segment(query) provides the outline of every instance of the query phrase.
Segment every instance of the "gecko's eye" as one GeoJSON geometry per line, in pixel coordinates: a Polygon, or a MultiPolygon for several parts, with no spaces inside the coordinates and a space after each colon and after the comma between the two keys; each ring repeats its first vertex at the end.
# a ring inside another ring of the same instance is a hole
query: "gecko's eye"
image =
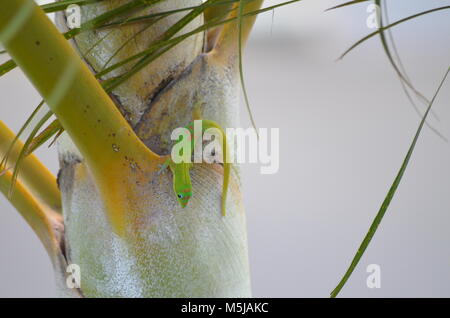
{"type": "Polygon", "coordinates": [[[177,197],[181,199],[183,198],[183,195],[181,194],[177,194],[177,197]]]}

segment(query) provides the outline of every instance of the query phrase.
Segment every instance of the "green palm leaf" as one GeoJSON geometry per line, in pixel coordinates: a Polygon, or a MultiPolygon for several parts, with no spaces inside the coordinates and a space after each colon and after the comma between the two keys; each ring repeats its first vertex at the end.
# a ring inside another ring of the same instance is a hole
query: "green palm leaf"
{"type": "Polygon", "coordinates": [[[359,247],[349,267],[339,283],[334,290],[330,294],[332,298],[336,297],[344,286],[350,277],[356,267],[376,232],[393,198],[403,176],[413,152],[427,117],[436,98],[450,71],[450,67],[449,67],[439,85],[421,121],[410,146],[397,175],[384,200],[367,233],[359,247]]]}

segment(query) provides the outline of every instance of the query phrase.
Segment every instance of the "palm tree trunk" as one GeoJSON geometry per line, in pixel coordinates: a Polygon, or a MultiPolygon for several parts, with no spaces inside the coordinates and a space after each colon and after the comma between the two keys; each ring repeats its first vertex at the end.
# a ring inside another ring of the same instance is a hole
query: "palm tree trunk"
{"type": "MultiPolygon", "coordinates": [[[[134,297],[247,297],[251,295],[244,207],[242,201],[238,169],[233,169],[227,205],[227,217],[222,217],[220,212],[223,172],[221,165],[196,164],[191,173],[194,195],[188,206],[183,209],[179,207],[172,190],[172,176],[169,171],[160,175],[152,173],[134,183],[134,194],[125,205],[126,235],[117,235],[108,219],[108,214],[94,174],[67,133],[59,140],[60,171],[58,180],[61,191],[65,230],[64,234],[65,256],[68,264],[77,264],[81,270],[81,282],[80,295],[91,297],[129,296],[134,297]]],[[[192,121],[192,113],[195,105],[201,105],[202,118],[215,120],[223,127],[239,127],[237,50],[236,23],[223,27],[218,37],[216,28],[217,45],[213,47],[202,32],[189,37],[122,85],[114,89],[110,96],[144,144],[159,155],[170,153],[172,142],[169,136],[174,128],[181,127],[192,121]]],[[[93,72],[99,72],[110,59],[112,63],[146,48],[187,13],[183,12],[162,19],[151,25],[140,23],[129,26],[83,33],[72,42],[93,72]],[[103,41],[92,49],[104,36],[103,41]]],[[[82,20],[86,20],[127,2],[126,0],[112,0],[81,7],[82,20]]],[[[201,4],[200,0],[161,1],[146,12],[154,13],[201,4]]],[[[57,271],[60,295],[67,295],[64,270],[57,271]]],[[[180,31],[186,33],[204,22],[201,14],[180,31]]],[[[58,14],[57,23],[60,29],[67,30],[64,14],[58,14]]],[[[125,65],[110,76],[118,75],[127,70],[125,65]]],[[[131,158],[127,158],[131,168],[138,169],[131,158]]],[[[111,173],[110,183],[121,183],[111,173]]],[[[115,184],[119,188],[129,185],[115,184]]],[[[256,8],[262,4],[257,1],[256,8]]]]}

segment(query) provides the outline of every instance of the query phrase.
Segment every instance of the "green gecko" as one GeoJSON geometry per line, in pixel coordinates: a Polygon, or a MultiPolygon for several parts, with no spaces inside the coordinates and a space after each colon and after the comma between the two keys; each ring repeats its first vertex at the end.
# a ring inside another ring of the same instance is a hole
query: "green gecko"
{"type": "MultiPolygon", "coordinates": [[[[160,172],[169,167],[173,175],[173,188],[179,203],[182,208],[186,207],[192,195],[192,186],[190,176],[190,169],[193,167],[193,163],[189,162],[187,163],[183,162],[179,163],[175,163],[169,154],[168,158],[162,166],[160,172]]],[[[216,122],[209,120],[201,120],[202,134],[209,128],[216,128],[220,132],[223,142],[223,162],[224,170],[223,185],[221,207],[223,217],[227,214],[225,209],[228,189],[230,173],[230,164],[227,159],[228,147],[226,139],[226,135],[221,127],[216,122]]],[[[194,122],[191,123],[183,128],[189,129],[191,141],[190,148],[191,152],[189,156],[190,159],[193,152],[197,141],[193,138],[194,134],[194,122]]]]}

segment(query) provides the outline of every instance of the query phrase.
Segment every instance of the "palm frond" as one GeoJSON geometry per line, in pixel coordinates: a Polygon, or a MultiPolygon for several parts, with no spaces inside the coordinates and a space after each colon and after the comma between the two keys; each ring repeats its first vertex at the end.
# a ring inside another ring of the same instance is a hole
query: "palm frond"
{"type": "Polygon", "coordinates": [[[42,5],[41,4],[41,8],[47,13],[52,13],[64,10],[69,6],[74,4],[80,6],[81,6],[98,2],[105,1],[103,0],[61,0],[56,2],[42,5]]]}
{"type": "Polygon", "coordinates": [[[363,2],[372,1],[370,0],[352,0],[354,1],[349,1],[342,4],[331,7],[325,10],[326,11],[328,11],[344,7],[351,5],[358,4],[363,2]]]}
{"type": "Polygon", "coordinates": [[[15,62],[12,60],[8,60],[0,65],[0,76],[1,76],[7,73],[12,70],[17,66],[15,62]]]}
{"type": "Polygon", "coordinates": [[[244,78],[243,65],[242,39],[242,20],[244,5],[242,4],[243,0],[240,0],[239,4],[238,21],[238,44],[239,68],[240,80],[244,97],[245,102],[248,114],[252,125],[255,130],[257,136],[259,139],[259,134],[257,128],[251,109],[249,100],[247,92],[244,78]]]}
{"type": "Polygon", "coordinates": [[[97,28],[109,21],[116,18],[124,15],[133,13],[139,10],[145,9],[160,2],[165,0],[148,0],[144,1],[140,0],[134,0],[118,7],[110,10],[101,14],[90,20],[84,23],[78,28],[73,29],[65,33],[66,38],[71,38],[75,36],[80,33],[92,30],[97,28]]]}
{"type": "MultiPolygon", "coordinates": [[[[404,66],[396,45],[393,34],[392,33],[392,29],[388,29],[386,32],[391,47],[394,54],[389,53],[389,46],[387,42],[385,46],[388,49],[386,53],[389,56],[395,56],[396,63],[398,71],[400,71],[402,75],[406,80],[407,82],[412,83],[404,66]]],[[[418,107],[414,101],[409,91],[407,86],[399,75],[400,82],[402,89],[411,105],[417,114],[422,118],[423,115],[418,107]]],[[[383,0],[382,13],[387,24],[389,24],[389,15],[387,5],[387,0],[383,0]]],[[[449,140],[436,128],[427,122],[425,124],[439,137],[446,142],[449,140]]],[[[431,110],[431,115],[439,122],[439,118],[433,110],[431,110]]],[[[383,17],[381,14],[380,19],[381,23],[383,23],[383,17]]],[[[383,35],[381,39],[382,41],[386,41],[383,35]]],[[[421,92],[419,96],[424,96],[421,92]]],[[[421,100],[424,101],[423,97],[421,100]]],[[[394,60],[392,57],[392,61],[394,60]]]]}
{"type": "Polygon", "coordinates": [[[407,17],[396,21],[396,22],[389,24],[390,25],[380,27],[377,31],[372,32],[356,42],[342,54],[339,58],[340,59],[344,58],[348,53],[358,46],[363,43],[367,40],[391,28],[400,24],[419,17],[425,15],[436,12],[450,9],[450,6],[442,6],[444,7],[440,7],[424,11],[407,17]]]}
{"type": "Polygon", "coordinates": [[[155,19],[151,22],[153,23],[149,23],[124,42],[121,46],[114,51],[105,63],[102,68],[103,71],[117,55],[132,41],[141,34],[147,30],[157,22],[161,20],[164,17],[159,17],[161,18],[155,19]]]}
{"type": "MultiPolygon", "coordinates": [[[[61,129],[61,127],[58,120],[56,119],[55,119],[40,133],[35,137],[33,138],[26,149],[24,149],[24,156],[28,156],[47,141],[53,136],[57,134],[61,129]]],[[[53,140],[52,145],[54,142],[53,140]]]]}
{"type": "Polygon", "coordinates": [[[32,143],[33,140],[39,130],[53,114],[51,111],[48,111],[39,121],[34,127],[23,146],[15,162],[13,174],[12,173],[11,185],[9,193],[9,196],[11,196],[15,187],[15,183],[18,177],[20,170],[21,163],[22,163],[25,158],[30,152],[28,152],[28,149],[32,143]]]}
{"type": "MultiPolygon", "coordinates": [[[[388,44],[386,38],[385,33],[383,27],[383,21],[382,14],[380,14],[379,19],[380,26],[379,27],[379,34],[383,49],[390,63],[394,69],[401,81],[413,91],[416,96],[417,96],[425,102],[429,103],[426,97],[424,97],[422,93],[418,91],[410,81],[405,77],[403,73],[399,68],[392,55],[388,44]]],[[[381,10],[382,6],[381,0],[375,0],[375,3],[381,10]]],[[[386,30],[390,30],[389,28],[386,30]]]]}
{"type": "Polygon", "coordinates": [[[42,108],[44,104],[44,103],[43,99],[34,110],[19,130],[18,132],[13,139],[0,163],[0,170],[5,169],[6,169],[8,160],[15,145],[23,133],[31,123],[36,116],[42,108]]]}
{"type": "Polygon", "coordinates": [[[429,112],[450,71],[450,66],[446,72],[426,110],[421,121],[406,155],[400,168],[382,204],[369,229],[358,249],[350,265],[339,283],[331,293],[331,297],[336,297],[344,286],[355,269],[376,232],[394,196],[410,160],[423,127],[429,112]]]}
{"type": "MultiPolygon", "coordinates": [[[[139,58],[143,57],[131,70],[124,74],[117,77],[104,81],[107,83],[105,87],[107,91],[119,85],[125,80],[132,76],[144,67],[169,50],[174,46],[193,35],[224,24],[236,21],[239,17],[233,17],[223,20],[221,15],[215,18],[215,19],[204,24],[191,31],[179,36],[171,38],[165,35],[161,36],[161,40],[153,44],[148,48],[121,61],[113,65],[98,73],[97,76],[100,77],[118,68],[139,58]]],[[[248,12],[242,15],[242,17],[250,17],[286,5],[301,1],[302,0],[292,0],[261,9],[248,12]]],[[[256,0],[248,0],[252,2],[256,0]]]]}
{"type": "MultiPolygon", "coordinates": [[[[197,7],[190,7],[197,9],[194,13],[191,12],[187,15],[183,17],[164,33],[158,41],[152,44],[146,49],[136,54],[126,58],[98,72],[95,76],[99,78],[122,66],[135,60],[140,59],[129,71],[119,76],[103,81],[102,84],[106,92],[110,92],[135,74],[147,65],[152,62],[178,44],[189,37],[212,28],[236,21],[238,17],[224,19],[230,12],[225,12],[204,24],[191,31],[179,36],[173,37],[176,33],[206,9],[216,5],[222,5],[225,3],[234,3],[241,0],[215,1],[210,0],[197,7]]],[[[63,129],[59,122],[52,122],[51,127],[47,127],[39,136],[40,140],[48,140],[53,136],[63,131],[63,129]]],[[[274,5],[261,9],[248,12],[242,15],[242,18],[249,17],[300,1],[302,0],[291,0],[274,5]]],[[[172,14],[182,10],[172,10],[160,13],[156,15],[147,15],[139,20],[142,21],[155,18],[155,16],[164,16],[164,14],[172,14]]],[[[131,22],[134,19],[125,19],[114,22],[114,25],[124,25],[131,22]]],[[[32,143],[34,135],[29,144],[35,145],[32,150],[27,152],[28,154],[37,149],[42,144],[36,143],[32,143]]],[[[101,28],[101,25],[95,25],[95,28],[101,28]]],[[[101,38],[94,46],[101,42],[101,38]]],[[[254,0],[245,0],[248,1],[256,1],[254,0]]],[[[66,34],[66,38],[70,37],[66,34]]]]}
{"type": "MultiPolygon", "coordinates": [[[[144,9],[159,2],[164,0],[149,0],[145,1],[139,0],[135,0],[133,1],[121,6],[106,12],[92,19],[87,21],[79,27],[64,33],[65,39],[71,39],[77,35],[81,33],[97,29],[101,27],[106,23],[114,19],[123,15],[131,13],[139,9],[144,9]]],[[[0,65],[0,77],[16,67],[15,61],[10,60],[0,65]]],[[[59,11],[65,9],[68,4],[60,5],[54,11],[59,11]]],[[[85,4],[97,2],[105,0],[89,1],[85,0],[85,4]]],[[[75,2],[73,0],[65,2],[75,2]]],[[[50,5],[56,5],[55,3],[50,5]]]]}

